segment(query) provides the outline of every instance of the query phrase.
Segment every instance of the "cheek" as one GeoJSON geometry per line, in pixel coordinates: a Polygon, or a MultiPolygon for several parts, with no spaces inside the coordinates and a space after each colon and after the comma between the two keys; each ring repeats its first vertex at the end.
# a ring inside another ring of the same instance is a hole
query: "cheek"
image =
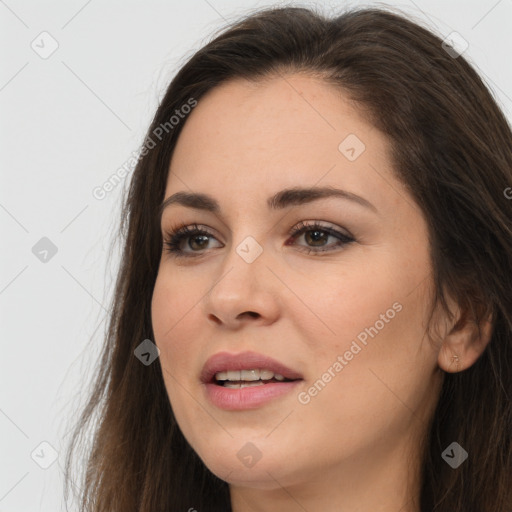
{"type": "Polygon", "coordinates": [[[199,292],[194,292],[195,288],[188,283],[181,283],[178,276],[167,275],[162,272],[158,275],[155,285],[151,305],[151,311],[153,330],[155,338],[155,343],[161,351],[161,365],[177,375],[184,371],[184,365],[175,364],[176,361],[185,361],[192,354],[197,354],[197,350],[194,346],[194,340],[199,340],[198,329],[199,323],[193,320],[197,313],[201,296],[199,292]],[[179,294],[175,290],[180,290],[179,294]]]}
{"type": "Polygon", "coordinates": [[[293,307],[295,319],[306,333],[305,339],[311,351],[319,356],[333,352],[342,353],[349,349],[352,341],[357,338],[363,343],[386,331],[390,331],[390,325],[403,323],[405,316],[411,315],[415,307],[406,296],[413,287],[414,278],[410,279],[402,275],[400,279],[391,279],[389,270],[386,266],[387,261],[380,261],[374,264],[368,259],[364,265],[359,261],[346,261],[342,268],[330,267],[323,273],[316,272],[316,279],[302,280],[302,286],[294,285],[294,291],[305,303],[293,307]],[[407,315],[402,314],[407,301],[407,315]]]}
{"type": "Polygon", "coordinates": [[[193,320],[196,313],[200,296],[194,293],[194,288],[185,283],[181,283],[178,276],[171,276],[162,272],[158,275],[155,285],[151,305],[151,313],[155,343],[160,351],[160,363],[162,370],[162,374],[168,397],[176,418],[183,432],[190,432],[192,423],[191,419],[202,412],[196,409],[196,402],[192,400],[186,390],[190,389],[191,368],[184,363],[197,355],[199,349],[196,345],[201,338],[197,330],[198,322],[193,320]],[[176,290],[188,290],[187,293],[176,293],[176,290]]]}
{"type": "Polygon", "coordinates": [[[378,284],[375,280],[374,295],[367,295],[367,301],[356,300],[343,302],[335,328],[338,334],[327,350],[323,349],[322,361],[318,361],[316,374],[310,379],[310,388],[306,390],[312,401],[303,407],[310,412],[312,417],[319,417],[323,411],[330,411],[333,421],[329,428],[334,432],[339,424],[345,425],[344,432],[347,443],[356,445],[361,439],[388,431],[388,435],[393,436],[405,431],[412,418],[411,411],[420,416],[428,412],[430,400],[434,398],[433,375],[436,368],[436,355],[424,334],[425,330],[426,306],[425,302],[426,292],[421,286],[409,295],[397,291],[396,297],[401,300],[393,301],[394,293],[388,293],[394,289],[391,282],[379,289],[378,284]]]}
{"type": "Polygon", "coordinates": [[[373,264],[360,265],[355,262],[345,267],[342,272],[332,272],[330,280],[322,279],[323,286],[313,287],[304,286],[301,293],[307,293],[309,287],[308,302],[313,305],[322,322],[315,318],[307,325],[303,319],[302,325],[310,333],[303,338],[310,344],[308,348],[315,360],[314,371],[309,377],[311,387],[311,410],[333,409],[333,404],[341,404],[336,413],[342,419],[355,418],[367,409],[366,419],[373,418],[366,426],[370,429],[377,413],[390,418],[402,408],[407,413],[404,403],[413,406],[421,402],[426,395],[436,366],[436,355],[425,335],[430,281],[424,279],[428,272],[428,258],[417,258],[415,267],[409,265],[397,254],[390,254],[388,258],[381,258],[373,264]]]}

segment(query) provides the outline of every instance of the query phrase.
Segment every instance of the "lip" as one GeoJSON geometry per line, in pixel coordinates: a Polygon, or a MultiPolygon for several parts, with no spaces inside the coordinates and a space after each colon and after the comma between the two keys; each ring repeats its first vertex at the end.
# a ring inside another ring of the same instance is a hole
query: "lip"
{"type": "Polygon", "coordinates": [[[253,409],[259,408],[268,402],[276,398],[284,395],[290,392],[302,382],[300,379],[294,381],[264,384],[258,386],[235,389],[228,388],[212,383],[208,383],[204,384],[205,392],[207,399],[214,405],[222,409],[231,411],[253,409]]]}
{"type": "Polygon", "coordinates": [[[288,367],[282,363],[268,356],[250,351],[235,354],[227,352],[220,352],[210,357],[206,362],[202,370],[200,377],[201,382],[206,383],[213,383],[215,374],[222,371],[236,370],[267,369],[282,375],[286,378],[291,379],[303,379],[303,376],[298,372],[288,367]]]}
{"type": "Polygon", "coordinates": [[[239,410],[254,409],[260,407],[271,400],[291,392],[303,379],[301,374],[276,360],[267,356],[253,352],[245,352],[237,354],[221,352],[208,359],[203,368],[200,378],[203,385],[207,399],[217,407],[227,410],[239,410]],[[247,370],[256,368],[269,369],[275,373],[279,373],[286,378],[296,380],[285,382],[273,382],[257,386],[233,389],[220,386],[214,382],[214,377],[217,372],[229,370],[247,370]]]}

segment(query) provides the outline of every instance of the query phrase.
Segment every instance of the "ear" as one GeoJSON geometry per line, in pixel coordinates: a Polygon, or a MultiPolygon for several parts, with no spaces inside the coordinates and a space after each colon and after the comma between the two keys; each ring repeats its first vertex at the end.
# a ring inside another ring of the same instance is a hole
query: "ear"
{"type": "Polygon", "coordinates": [[[492,313],[481,321],[479,326],[473,318],[469,318],[465,315],[457,321],[445,337],[441,346],[438,356],[438,365],[445,371],[451,373],[462,371],[472,366],[482,354],[490,341],[492,336],[493,326],[493,322],[492,313]]]}

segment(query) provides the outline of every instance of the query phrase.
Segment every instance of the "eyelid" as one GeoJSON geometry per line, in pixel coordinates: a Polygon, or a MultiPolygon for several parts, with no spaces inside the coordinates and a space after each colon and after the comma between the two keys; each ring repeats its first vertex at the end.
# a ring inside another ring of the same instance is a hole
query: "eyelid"
{"type": "MultiPolygon", "coordinates": [[[[330,230],[337,234],[343,235],[347,237],[355,239],[355,238],[350,231],[343,227],[334,226],[327,221],[312,220],[302,220],[293,225],[287,232],[287,236],[295,236],[302,228],[306,229],[307,228],[311,229],[316,227],[327,230],[330,230]],[[338,231],[342,228],[345,232],[338,231]],[[321,224],[326,221],[327,225],[321,224]]],[[[197,223],[191,223],[181,222],[173,225],[168,229],[162,229],[164,236],[173,234],[185,228],[189,228],[188,231],[192,231],[195,229],[206,232],[208,235],[212,236],[211,231],[218,233],[216,229],[206,225],[197,223]]],[[[217,235],[213,236],[218,239],[217,235]]]]}
{"type": "Polygon", "coordinates": [[[316,228],[320,230],[324,230],[334,236],[340,235],[355,240],[355,238],[346,228],[342,228],[345,232],[340,231],[340,227],[334,226],[330,223],[326,225],[323,224],[324,221],[312,220],[305,220],[299,222],[292,227],[288,232],[288,236],[296,236],[302,231],[306,231],[309,229],[311,230],[316,228]]]}
{"type": "MultiPolygon", "coordinates": [[[[337,228],[322,224],[323,221],[314,220],[312,221],[301,221],[293,226],[288,232],[288,236],[295,240],[309,231],[321,231],[337,239],[338,243],[325,246],[306,246],[293,243],[291,244],[286,241],[285,245],[297,246],[300,251],[316,255],[328,252],[340,252],[336,250],[343,248],[356,240],[351,234],[343,233],[337,228]]],[[[216,231],[209,227],[195,223],[191,224],[181,223],[169,231],[164,232],[164,247],[167,246],[167,252],[177,258],[196,257],[200,257],[206,254],[207,248],[204,252],[196,251],[185,251],[180,248],[181,242],[194,236],[205,236],[209,238],[213,238],[222,244],[214,234],[209,230],[216,231]]]]}

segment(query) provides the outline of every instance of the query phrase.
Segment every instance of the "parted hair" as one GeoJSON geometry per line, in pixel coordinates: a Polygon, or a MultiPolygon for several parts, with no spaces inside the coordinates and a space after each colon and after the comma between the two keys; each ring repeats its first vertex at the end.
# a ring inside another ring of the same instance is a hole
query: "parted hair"
{"type": "MultiPolygon", "coordinates": [[[[457,57],[442,44],[442,38],[398,12],[380,8],[351,9],[330,18],[310,8],[284,7],[254,11],[216,33],[210,41],[189,57],[171,81],[149,127],[145,140],[193,97],[198,103],[207,92],[230,79],[243,78],[254,81],[291,73],[306,73],[336,86],[360,107],[361,114],[386,136],[390,144],[394,174],[405,186],[423,213],[428,225],[434,293],[430,305],[448,311],[446,293],[460,306],[464,318],[478,323],[490,315],[493,325],[491,340],[477,362],[462,372],[446,373],[421,460],[421,512],[508,512],[512,511],[512,202],[504,191],[512,185],[512,133],[509,125],[488,87],[462,54],[457,57]],[[442,459],[442,452],[455,440],[468,452],[468,459],[455,470],[442,459]]],[[[155,147],[140,154],[125,194],[118,226],[123,249],[101,354],[88,400],[75,421],[66,461],[66,498],[72,485],[77,490],[81,512],[170,512],[179,511],[230,512],[229,485],[211,473],[185,439],[178,426],[166,392],[159,360],[146,367],[133,354],[143,339],[153,339],[150,305],[162,250],[162,240],[158,216],[167,181],[170,160],[185,119],[163,135],[155,147]],[[73,461],[80,452],[85,459],[81,474],[73,475],[73,461]],[[86,429],[90,429],[89,446],[84,441],[86,429]]]]}

